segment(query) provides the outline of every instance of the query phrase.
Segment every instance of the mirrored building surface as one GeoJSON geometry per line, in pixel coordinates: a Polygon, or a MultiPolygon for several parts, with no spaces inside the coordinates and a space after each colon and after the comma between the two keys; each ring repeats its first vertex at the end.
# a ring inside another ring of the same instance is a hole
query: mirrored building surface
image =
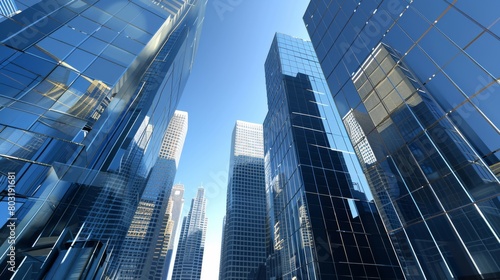
{"type": "MultiPolygon", "coordinates": [[[[16,177],[14,216],[16,220],[16,278],[27,279],[42,277],[58,261],[57,256],[68,241],[102,243],[107,253],[106,258],[113,258],[117,256],[141,197],[146,180],[161,148],[162,137],[175,110],[192,67],[203,20],[206,2],[194,0],[178,1],[123,0],[43,1],[15,0],[19,13],[0,19],[0,183],[1,187],[0,208],[8,209],[7,177],[9,172],[14,173],[16,177]]],[[[7,219],[6,213],[2,211],[0,229],[0,278],[10,277],[6,261],[10,245],[7,240],[9,230],[4,223],[7,219]]],[[[100,263],[102,275],[114,277],[116,270],[106,265],[114,261],[110,259],[100,263]]],[[[62,268],[68,270],[66,261],[62,268]]]]}
{"type": "Polygon", "coordinates": [[[324,2],[312,0],[304,16],[304,19],[336,105],[346,127],[371,189],[376,203],[397,253],[407,279],[498,279],[500,275],[500,183],[499,179],[500,153],[500,115],[496,108],[500,101],[499,73],[498,69],[500,38],[498,14],[499,3],[492,0],[473,4],[466,1],[402,1],[396,0],[349,2],[341,1],[324,2]]]}
{"type": "Polygon", "coordinates": [[[403,275],[378,213],[367,189],[367,184],[339,116],[335,109],[311,42],[280,34],[276,34],[265,64],[269,113],[264,122],[264,139],[268,225],[268,279],[401,279],[403,275]]]}
{"type": "Polygon", "coordinates": [[[260,265],[265,263],[266,257],[266,236],[265,232],[266,224],[266,205],[264,163],[263,134],[262,125],[241,121],[237,121],[233,131],[229,171],[229,178],[226,205],[226,213],[224,221],[219,274],[219,280],[226,280],[235,279],[247,280],[251,272],[256,271],[260,265]]]}
{"type": "MultiPolygon", "coordinates": [[[[119,257],[113,265],[118,265],[118,279],[163,279],[167,278],[166,259],[174,224],[172,213],[173,202],[170,201],[171,193],[175,195],[177,190],[172,189],[173,184],[188,128],[188,113],[181,111],[175,111],[163,138],[162,146],[155,164],[148,178],[142,195],[120,252],[119,257]]],[[[177,211],[177,222],[181,211],[177,211]]]]}

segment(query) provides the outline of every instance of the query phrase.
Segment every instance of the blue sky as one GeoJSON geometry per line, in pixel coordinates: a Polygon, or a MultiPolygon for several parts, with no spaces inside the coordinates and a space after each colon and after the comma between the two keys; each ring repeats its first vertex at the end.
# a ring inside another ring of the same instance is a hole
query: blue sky
{"type": "Polygon", "coordinates": [[[257,0],[210,0],[207,5],[205,20],[195,63],[178,109],[189,112],[189,127],[175,182],[185,185],[185,194],[184,215],[189,210],[191,199],[195,196],[197,187],[202,184],[206,187],[208,224],[202,279],[207,280],[217,279],[218,273],[222,224],[225,208],[231,136],[236,120],[242,120],[257,123],[262,123],[267,112],[267,103],[265,85],[264,62],[276,31],[301,38],[309,39],[302,18],[309,0],[273,0],[269,1],[257,0]]]}

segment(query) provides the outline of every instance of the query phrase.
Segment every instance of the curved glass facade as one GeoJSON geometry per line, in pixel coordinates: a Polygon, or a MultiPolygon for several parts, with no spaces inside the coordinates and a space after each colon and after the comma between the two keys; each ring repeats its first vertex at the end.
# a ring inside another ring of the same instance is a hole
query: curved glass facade
{"type": "MultiPolygon", "coordinates": [[[[0,179],[2,189],[0,208],[8,209],[7,180],[9,172],[15,173],[16,179],[14,215],[16,219],[16,277],[20,278],[43,274],[51,265],[59,245],[70,239],[87,240],[99,240],[107,244],[108,252],[117,253],[131,221],[150,170],[160,150],[162,137],[173,114],[191,69],[201,28],[206,1],[153,1],[145,0],[123,1],[96,0],[82,1],[30,1],[19,0],[15,2],[20,12],[0,21],[0,179]]],[[[2,224],[0,235],[1,276],[10,275],[5,262],[10,247],[7,238],[10,229],[2,224]]],[[[7,220],[6,213],[2,211],[2,223],[7,220]]],[[[113,275],[111,270],[104,274],[113,275]]]]}
{"type": "Polygon", "coordinates": [[[500,102],[497,65],[499,61],[500,31],[497,11],[500,4],[492,1],[471,4],[466,1],[405,1],[395,0],[373,1],[318,1],[312,0],[304,16],[304,19],[337,107],[347,129],[372,191],[376,203],[395,248],[407,279],[495,279],[500,277],[500,142],[500,114],[492,108],[500,102]]]}
{"type": "Polygon", "coordinates": [[[269,279],[401,279],[403,275],[373,202],[363,175],[337,111],[333,106],[332,100],[311,43],[282,34],[276,34],[265,64],[269,111],[264,122],[264,141],[269,242],[268,247],[269,256],[267,262],[269,279]]]}

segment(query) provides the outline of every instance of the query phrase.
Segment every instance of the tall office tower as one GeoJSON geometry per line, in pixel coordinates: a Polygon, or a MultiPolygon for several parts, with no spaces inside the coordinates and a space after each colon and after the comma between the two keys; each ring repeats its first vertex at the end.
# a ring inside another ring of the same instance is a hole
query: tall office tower
{"type": "Polygon", "coordinates": [[[268,247],[270,254],[267,262],[270,279],[401,279],[403,275],[394,251],[367,188],[367,184],[336,109],[332,107],[333,103],[311,42],[280,34],[276,34],[265,64],[268,105],[269,111],[264,122],[264,137],[266,180],[266,191],[269,210],[268,219],[270,242],[268,247]]]}
{"type": "Polygon", "coordinates": [[[241,279],[247,280],[251,271],[257,270],[260,264],[264,263],[266,259],[266,237],[264,229],[266,228],[266,206],[263,137],[262,125],[241,121],[237,121],[233,131],[231,148],[226,207],[219,273],[219,280],[241,279]]]}
{"type": "Polygon", "coordinates": [[[72,276],[106,275],[112,277],[117,271],[110,271],[108,266],[118,254],[140,200],[147,178],[160,150],[163,135],[174,112],[192,67],[203,20],[206,1],[195,0],[175,1],[125,0],[39,1],[16,0],[17,7],[23,12],[0,20],[0,208],[7,207],[9,201],[16,200],[12,212],[16,229],[15,249],[11,250],[7,237],[11,234],[5,210],[1,212],[0,235],[0,279],[8,278],[16,270],[15,278],[26,279],[58,275],[59,279],[72,276]],[[10,191],[6,180],[15,175],[15,193],[10,191]],[[10,253],[15,254],[15,261],[8,263],[10,253]]]}
{"type": "Polygon", "coordinates": [[[305,22],[328,82],[331,92],[370,185],[376,203],[397,253],[407,279],[500,279],[500,115],[497,108],[500,103],[499,89],[500,35],[498,15],[499,3],[493,0],[474,3],[463,1],[408,1],[392,0],[355,2],[349,1],[322,1],[312,0],[304,16],[305,22]]]}
{"type": "MultiPolygon", "coordinates": [[[[149,176],[143,193],[124,242],[123,246],[115,263],[110,265],[118,265],[118,279],[165,279],[167,274],[163,275],[171,229],[168,229],[172,209],[169,209],[171,191],[188,128],[188,113],[176,110],[164,135],[158,158],[149,176]]],[[[170,228],[174,225],[170,221],[170,228]]]]}
{"type": "Polygon", "coordinates": [[[173,269],[172,276],[172,280],[196,280],[200,279],[201,275],[204,251],[205,243],[205,237],[207,228],[206,205],[205,191],[203,187],[199,187],[197,193],[196,197],[192,199],[190,211],[187,216],[184,217],[183,221],[173,269]]]}
{"type": "Polygon", "coordinates": [[[19,12],[16,5],[15,0],[0,0],[0,21],[4,20],[1,18],[10,17],[14,15],[19,12]]]}
{"type": "Polygon", "coordinates": [[[168,244],[165,260],[165,265],[163,275],[167,275],[167,279],[171,279],[173,263],[173,261],[171,261],[175,259],[175,253],[178,245],[180,233],[180,216],[183,208],[184,202],[183,193],[184,195],[184,186],[181,184],[177,184],[173,186],[172,191],[170,195],[169,202],[167,209],[169,215],[165,232],[165,239],[169,239],[163,244],[168,244]]]}

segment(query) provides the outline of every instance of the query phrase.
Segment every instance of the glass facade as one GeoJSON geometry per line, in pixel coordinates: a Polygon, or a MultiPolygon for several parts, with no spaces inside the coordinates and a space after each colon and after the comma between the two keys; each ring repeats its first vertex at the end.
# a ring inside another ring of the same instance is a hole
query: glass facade
{"type": "Polygon", "coordinates": [[[268,105],[269,112],[264,122],[264,140],[267,208],[268,214],[268,279],[402,279],[403,275],[395,254],[373,202],[360,166],[337,111],[333,105],[332,99],[311,42],[277,33],[273,42],[265,64],[268,105]]]}
{"type": "Polygon", "coordinates": [[[18,9],[14,0],[0,0],[0,21],[5,17],[9,17],[15,15],[15,14],[20,12],[18,9]]]}
{"type": "Polygon", "coordinates": [[[166,263],[166,257],[173,225],[170,217],[172,211],[169,200],[174,180],[188,128],[188,113],[176,110],[164,135],[158,158],[150,173],[140,201],[126,236],[118,259],[114,265],[118,266],[117,279],[127,279],[166,278],[167,274],[163,274],[166,263]]]}
{"type": "MultiPolygon", "coordinates": [[[[16,218],[16,278],[28,279],[46,274],[65,242],[73,239],[102,242],[109,251],[108,257],[116,257],[133,217],[148,176],[160,150],[163,134],[174,112],[191,69],[201,29],[206,2],[197,0],[175,1],[124,0],[46,1],[17,0],[16,5],[21,12],[0,20],[0,183],[1,187],[0,208],[8,209],[9,200],[16,200],[12,216],[16,218]],[[7,174],[15,174],[16,180],[15,195],[8,195],[7,174]]],[[[2,211],[0,229],[0,278],[11,276],[5,265],[10,246],[7,239],[11,231],[5,223],[10,214],[2,211]]],[[[115,266],[106,267],[106,275],[115,276],[115,266]]]]}
{"type": "Polygon", "coordinates": [[[174,265],[172,273],[172,280],[197,280],[201,278],[204,251],[206,234],[208,220],[206,216],[206,204],[205,191],[203,187],[198,187],[197,196],[192,199],[190,211],[187,216],[184,217],[181,230],[178,247],[176,253],[174,265]]]}
{"type": "Polygon", "coordinates": [[[369,183],[372,192],[407,279],[500,279],[500,115],[496,109],[500,103],[499,63],[500,31],[497,11],[500,7],[500,3],[489,1],[475,3],[464,1],[409,1],[393,0],[371,1],[332,1],[312,0],[303,17],[335,102],[369,183]]]}
{"type": "Polygon", "coordinates": [[[233,132],[229,171],[229,177],[226,206],[226,214],[224,222],[219,273],[219,280],[226,280],[235,279],[247,280],[251,272],[257,270],[260,265],[265,263],[266,257],[266,235],[264,230],[266,226],[266,208],[265,185],[264,163],[263,132],[262,125],[245,122],[237,121],[233,132]]]}

